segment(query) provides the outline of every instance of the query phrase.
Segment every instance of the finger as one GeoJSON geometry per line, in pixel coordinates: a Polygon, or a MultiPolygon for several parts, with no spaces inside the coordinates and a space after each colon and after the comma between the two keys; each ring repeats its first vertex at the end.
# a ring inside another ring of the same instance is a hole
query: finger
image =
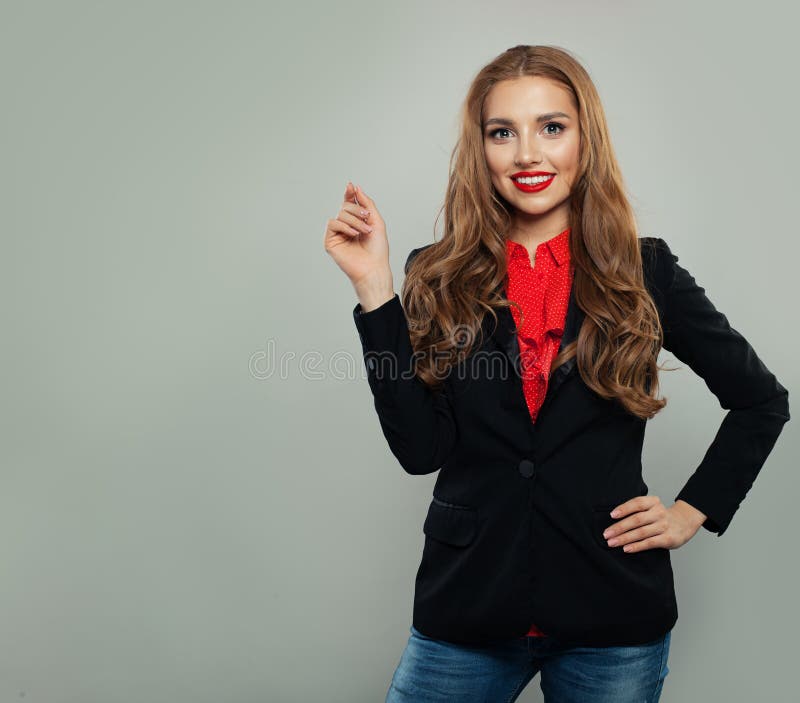
{"type": "Polygon", "coordinates": [[[342,208],[343,211],[349,212],[365,221],[367,221],[370,211],[362,207],[351,202],[344,202],[342,208]]]}
{"type": "Polygon", "coordinates": [[[359,185],[356,185],[356,193],[358,201],[364,209],[374,211],[374,203],[370,197],[366,194],[364,192],[359,185]]]}
{"type": "Polygon", "coordinates": [[[660,499],[656,496],[643,495],[645,496],[637,496],[619,505],[610,513],[612,517],[622,517],[631,513],[648,509],[660,499]]]}
{"type": "Polygon", "coordinates": [[[624,519],[619,520],[610,526],[604,531],[603,535],[606,539],[617,536],[646,524],[653,522],[652,518],[644,512],[640,511],[631,515],[624,519]]]}
{"type": "Polygon", "coordinates": [[[345,190],[343,199],[344,203],[350,203],[356,205],[357,207],[361,205],[356,202],[356,188],[354,184],[350,181],[348,181],[345,190]]]}
{"type": "Polygon", "coordinates": [[[623,547],[623,551],[626,553],[638,552],[655,548],[669,548],[662,535],[658,534],[631,544],[627,544],[623,547]]]}
{"type": "Polygon", "coordinates": [[[329,232],[339,233],[353,237],[357,237],[361,234],[358,230],[346,223],[338,219],[329,220],[328,228],[329,232]]]}
{"type": "Polygon", "coordinates": [[[636,528],[627,530],[622,532],[618,532],[607,538],[607,542],[608,546],[612,547],[625,545],[655,535],[662,533],[662,529],[654,523],[650,523],[636,528]]]}
{"type": "Polygon", "coordinates": [[[373,228],[365,222],[365,221],[345,210],[342,210],[337,218],[361,232],[368,233],[372,232],[373,228]]]}

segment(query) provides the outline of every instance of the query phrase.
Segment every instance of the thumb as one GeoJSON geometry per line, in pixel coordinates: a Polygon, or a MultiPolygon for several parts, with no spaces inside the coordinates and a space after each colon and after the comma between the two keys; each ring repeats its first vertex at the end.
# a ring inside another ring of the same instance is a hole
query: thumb
{"type": "Polygon", "coordinates": [[[348,181],[344,194],[344,201],[346,202],[355,203],[356,189],[355,185],[348,181]]]}
{"type": "Polygon", "coordinates": [[[372,210],[370,211],[375,212],[374,207],[374,203],[371,198],[367,195],[361,190],[360,186],[356,185],[356,193],[359,203],[366,208],[372,210]]]}

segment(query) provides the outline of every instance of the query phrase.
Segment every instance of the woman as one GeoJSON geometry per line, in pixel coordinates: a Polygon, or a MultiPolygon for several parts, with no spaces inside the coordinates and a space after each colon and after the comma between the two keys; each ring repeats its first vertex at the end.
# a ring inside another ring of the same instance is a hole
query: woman
{"type": "Polygon", "coordinates": [[[445,226],[442,240],[410,252],[401,299],[394,291],[385,224],[372,198],[349,183],[339,215],[328,223],[324,247],[353,283],[359,302],[353,310],[380,425],[393,454],[410,475],[439,472],[424,525],[425,545],[416,578],[412,632],[387,694],[387,701],[513,701],[537,672],[547,702],[658,701],[666,674],[670,635],[678,616],[669,551],[686,543],[702,527],[723,534],[789,418],[788,393],[711,301],[662,238],[638,237],[597,92],[585,70],[568,52],[551,46],[515,46],[497,57],[477,74],[468,93],[445,202],[445,226]],[[650,494],[642,478],[641,454],[646,422],[667,404],[658,394],[658,352],[662,346],[700,375],[728,412],[703,460],[669,507],[650,494]]]}

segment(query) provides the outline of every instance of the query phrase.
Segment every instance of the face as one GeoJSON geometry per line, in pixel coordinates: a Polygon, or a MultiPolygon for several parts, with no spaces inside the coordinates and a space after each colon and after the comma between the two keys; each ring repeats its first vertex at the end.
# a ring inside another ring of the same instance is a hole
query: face
{"type": "Polygon", "coordinates": [[[484,153],[494,187],[512,207],[514,212],[513,231],[524,237],[538,238],[556,235],[568,227],[568,199],[577,175],[580,141],[580,130],[577,111],[570,93],[558,82],[539,76],[527,76],[498,82],[486,96],[482,118],[484,153]],[[520,182],[514,177],[521,172],[541,173],[546,178],[534,177],[520,182]]]}

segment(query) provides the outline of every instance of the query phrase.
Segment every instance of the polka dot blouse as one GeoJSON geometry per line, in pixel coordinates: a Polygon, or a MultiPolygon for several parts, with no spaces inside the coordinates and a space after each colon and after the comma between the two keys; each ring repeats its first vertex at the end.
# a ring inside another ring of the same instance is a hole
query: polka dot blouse
{"type": "Polygon", "coordinates": [[[524,394],[533,423],[545,397],[551,362],[557,353],[563,331],[573,275],[571,267],[568,241],[570,228],[556,236],[536,246],[535,262],[532,267],[527,249],[522,245],[507,239],[506,243],[508,258],[508,279],[506,289],[506,298],[521,305],[524,316],[513,306],[511,310],[517,327],[524,394]]]}

